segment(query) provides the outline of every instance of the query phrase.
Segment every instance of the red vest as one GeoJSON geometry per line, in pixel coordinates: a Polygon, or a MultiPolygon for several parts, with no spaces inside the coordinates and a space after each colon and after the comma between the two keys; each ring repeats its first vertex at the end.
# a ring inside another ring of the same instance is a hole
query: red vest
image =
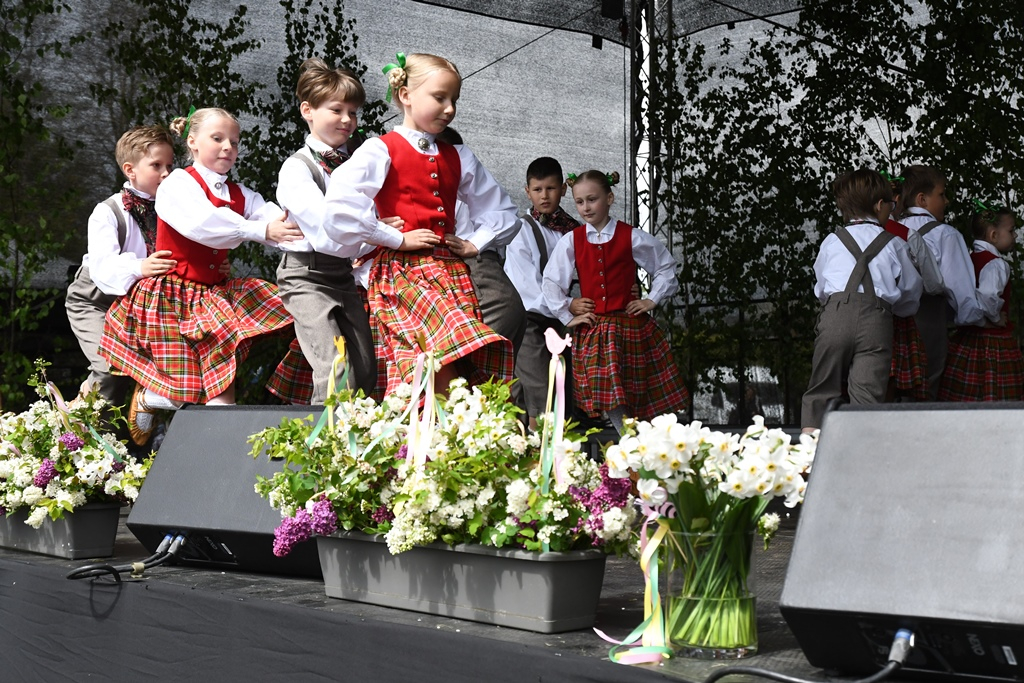
{"type": "MultiPolygon", "coordinates": [[[[213,249],[187,238],[158,217],[155,250],[168,250],[172,252],[170,258],[178,262],[172,272],[185,279],[211,285],[219,283],[228,278],[220,273],[220,268],[228,256],[228,249],[213,249]]],[[[245,201],[240,187],[236,183],[228,182],[230,201],[226,201],[212,194],[208,186],[200,174],[192,165],[185,169],[200,185],[211,203],[216,207],[227,206],[237,214],[244,215],[245,201]]]]}
{"type": "MultiPolygon", "coordinates": [[[[974,266],[976,277],[976,286],[980,285],[980,274],[985,265],[1000,257],[988,251],[975,251],[971,253],[971,259],[974,266]]],[[[1008,280],[1001,295],[1003,303],[1000,311],[1007,316],[1009,316],[1011,288],[1010,281],[1008,280]]],[[[1013,325],[1008,321],[1006,327],[993,327],[985,328],[987,333],[1003,336],[1010,336],[1013,332],[1013,325]]]]}
{"type": "Polygon", "coordinates": [[[595,302],[595,313],[600,314],[622,311],[633,298],[631,290],[636,278],[636,265],[632,255],[631,233],[633,228],[620,220],[615,226],[612,240],[602,244],[591,244],[586,237],[586,224],[573,230],[573,236],[577,271],[582,297],[589,298],[595,302]]]}
{"type": "Polygon", "coordinates": [[[454,233],[455,221],[455,208],[458,186],[461,179],[461,161],[457,151],[452,145],[437,141],[438,153],[434,155],[420,153],[399,133],[389,132],[379,138],[386,146],[390,155],[391,165],[383,185],[374,199],[380,217],[399,216],[405,220],[402,232],[425,228],[432,229],[441,239],[447,233],[454,233]]]}
{"type": "Polygon", "coordinates": [[[889,219],[884,227],[886,231],[898,237],[906,242],[908,239],[909,228],[903,224],[891,219],[889,219]]]}

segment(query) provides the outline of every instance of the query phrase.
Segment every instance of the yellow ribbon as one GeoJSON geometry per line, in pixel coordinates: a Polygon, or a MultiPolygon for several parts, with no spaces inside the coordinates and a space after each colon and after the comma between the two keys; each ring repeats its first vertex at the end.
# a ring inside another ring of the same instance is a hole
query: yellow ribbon
{"type": "MultiPolygon", "coordinates": [[[[338,336],[333,338],[337,353],[333,361],[330,375],[328,381],[328,395],[333,396],[335,392],[335,378],[339,365],[345,363],[346,359],[346,348],[344,336],[338,336]]],[[[334,425],[334,409],[332,405],[327,408],[328,414],[328,425],[333,431],[334,425]]],[[[346,369],[344,378],[347,385],[347,369],[346,369]]]]}

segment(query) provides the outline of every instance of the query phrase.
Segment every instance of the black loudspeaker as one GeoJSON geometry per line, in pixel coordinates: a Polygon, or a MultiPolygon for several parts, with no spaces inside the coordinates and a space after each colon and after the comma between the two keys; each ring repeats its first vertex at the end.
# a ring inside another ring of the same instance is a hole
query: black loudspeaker
{"type": "Polygon", "coordinates": [[[940,404],[845,408],[826,414],[796,534],[779,608],[812,666],[848,673],[872,673],[884,666],[895,631],[906,627],[915,633],[915,646],[900,676],[931,680],[1024,681],[1024,403],[962,405],[940,404]]]}
{"type": "Polygon", "coordinates": [[[255,492],[256,475],[271,476],[282,469],[282,461],[271,461],[264,454],[254,459],[250,454],[249,436],[267,427],[277,426],[283,418],[318,418],[323,408],[318,406],[193,406],[180,410],[175,414],[127,521],[128,528],[149,551],[153,552],[167,533],[185,534],[187,538],[178,560],[188,565],[315,577],[322,577],[315,539],[298,544],[287,557],[279,558],[273,554],[274,529],[281,523],[280,513],[255,492]]]}

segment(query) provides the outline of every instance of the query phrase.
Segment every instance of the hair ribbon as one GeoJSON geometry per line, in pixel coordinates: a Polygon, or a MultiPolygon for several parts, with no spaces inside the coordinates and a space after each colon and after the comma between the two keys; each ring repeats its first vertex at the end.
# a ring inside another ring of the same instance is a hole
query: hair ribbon
{"type": "Polygon", "coordinates": [[[182,137],[187,140],[190,128],[191,122],[192,117],[196,111],[195,105],[191,106],[187,115],[182,137]]]}
{"type": "MultiPolygon", "coordinates": [[[[397,63],[389,63],[382,67],[382,74],[387,75],[392,69],[399,68],[404,69],[406,65],[406,55],[402,52],[396,52],[396,59],[397,63]]],[[[386,95],[386,99],[389,103],[392,98],[392,87],[389,80],[388,90],[386,95]]]]}

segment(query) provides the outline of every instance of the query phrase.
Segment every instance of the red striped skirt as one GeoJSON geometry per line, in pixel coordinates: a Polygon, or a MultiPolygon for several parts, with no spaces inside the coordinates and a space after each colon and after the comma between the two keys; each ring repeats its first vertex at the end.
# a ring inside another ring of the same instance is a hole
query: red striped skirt
{"type": "MultiPolygon", "coordinates": [[[[382,402],[385,395],[385,391],[387,386],[387,363],[382,353],[377,328],[375,324],[370,324],[371,336],[376,353],[377,371],[377,381],[371,396],[378,404],[382,402]]],[[[357,289],[368,316],[372,320],[370,312],[369,302],[367,290],[357,285],[357,289]]]]}
{"type": "Polygon", "coordinates": [[[311,403],[313,391],[313,371],[303,354],[297,339],[292,339],[286,354],[277,367],[274,374],[268,379],[266,386],[267,390],[284,401],[292,404],[307,405],[311,403]]]}
{"type": "Polygon", "coordinates": [[[939,400],[968,402],[989,401],[1020,401],[1024,396],[1024,358],[1016,338],[1003,332],[995,333],[980,327],[961,327],[956,330],[950,340],[946,366],[942,379],[938,396],[939,400]]]}
{"type": "MultiPolygon", "coordinates": [[[[114,368],[130,376],[145,388],[177,401],[202,404],[224,392],[234,381],[238,363],[244,360],[254,337],[288,329],[293,322],[278,296],[275,284],[253,278],[237,278],[212,286],[183,279],[173,274],[161,277],[143,278],[108,311],[99,354],[114,368]]],[[[287,386],[281,386],[288,401],[287,386]]]]}
{"type": "Polygon", "coordinates": [[[483,323],[477,298],[466,264],[444,247],[437,247],[431,252],[406,252],[384,249],[375,258],[370,272],[368,296],[379,357],[387,363],[386,395],[392,393],[402,381],[411,381],[420,347],[416,336],[423,335],[427,349],[431,350],[443,366],[459,361],[459,373],[475,385],[493,378],[509,382],[513,372],[512,344],[483,323]]]}
{"type": "Polygon", "coordinates": [[[572,369],[577,406],[591,416],[596,417],[604,411],[623,406],[628,414],[639,419],[649,420],[660,414],[685,410],[689,407],[690,397],[674,361],[667,339],[650,315],[632,316],[622,312],[599,315],[597,325],[575,328],[572,349],[572,369]]]}
{"type": "Polygon", "coordinates": [[[929,400],[927,377],[927,355],[914,317],[893,316],[893,351],[890,375],[898,392],[918,400],[925,401],[929,400]]]}

